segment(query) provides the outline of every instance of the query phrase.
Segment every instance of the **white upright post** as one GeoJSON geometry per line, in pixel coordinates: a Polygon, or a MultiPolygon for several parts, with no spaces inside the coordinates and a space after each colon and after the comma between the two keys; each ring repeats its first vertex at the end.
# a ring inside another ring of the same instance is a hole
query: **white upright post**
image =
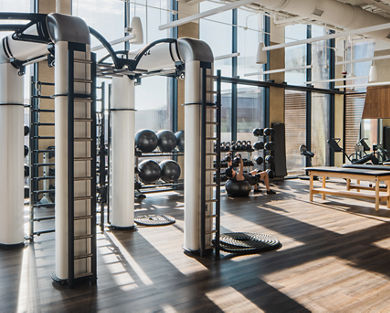
{"type": "MultiPolygon", "coordinates": [[[[185,222],[184,235],[184,249],[191,252],[197,252],[200,248],[201,229],[200,225],[201,211],[201,135],[202,107],[201,103],[202,97],[202,79],[201,74],[200,61],[192,60],[185,63],[185,68],[186,72],[185,79],[185,134],[186,138],[185,143],[185,175],[184,180],[185,208],[185,214],[184,218],[185,222]]],[[[210,199],[214,196],[212,187],[206,187],[205,199],[210,199]]],[[[206,184],[211,184],[213,179],[213,172],[206,172],[206,184]]],[[[206,222],[206,233],[210,233],[212,225],[209,218],[206,222]]],[[[213,143],[209,142],[206,146],[206,152],[209,153],[213,151],[213,143]]],[[[206,168],[211,168],[213,165],[211,158],[206,157],[206,168]]],[[[210,247],[211,235],[206,235],[206,249],[210,247]]],[[[214,113],[207,113],[206,119],[211,122],[214,113]]],[[[212,131],[212,126],[207,126],[206,131],[209,135],[212,131]]],[[[206,215],[210,215],[212,204],[206,210],[206,215]]],[[[212,83],[207,82],[207,89],[212,90],[212,83]]],[[[211,74],[212,70],[207,70],[207,75],[211,74]]],[[[212,101],[208,93],[208,101],[212,101]]]]}
{"type": "Polygon", "coordinates": [[[15,245],[24,243],[24,220],[23,216],[24,206],[24,128],[24,119],[23,94],[24,88],[23,81],[23,77],[18,75],[18,70],[13,67],[10,63],[0,64],[0,169],[0,179],[1,183],[0,194],[0,244],[5,245],[15,245]]]}
{"type": "Polygon", "coordinates": [[[111,123],[110,160],[110,180],[109,192],[110,220],[111,226],[119,228],[134,228],[134,135],[135,131],[134,92],[134,82],[126,76],[122,77],[113,77],[112,82],[111,115],[110,119],[111,123]]]}

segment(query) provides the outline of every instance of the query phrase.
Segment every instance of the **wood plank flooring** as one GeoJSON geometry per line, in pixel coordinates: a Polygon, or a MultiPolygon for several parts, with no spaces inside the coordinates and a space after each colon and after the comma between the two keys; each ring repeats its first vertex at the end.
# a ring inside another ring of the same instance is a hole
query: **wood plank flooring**
{"type": "MultiPolygon", "coordinates": [[[[37,238],[35,243],[18,250],[0,250],[0,313],[23,312],[111,312],[278,312],[390,312],[390,210],[382,206],[376,213],[373,202],[329,197],[325,201],[316,196],[314,204],[309,202],[308,181],[288,180],[275,186],[276,195],[257,194],[245,199],[229,199],[223,194],[221,225],[223,231],[248,231],[269,233],[278,237],[284,245],[279,250],[255,255],[239,256],[223,253],[221,260],[191,258],[183,254],[183,197],[177,193],[150,194],[142,203],[137,205],[137,212],[172,214],[177,220],[176,224],[163,227],[138,227],[137,232],[117,231],[107,231],[98,235],[98,281],[96,286],[80,285],[73,289],[59,288],[53,285],[50,275],[54,270],[54,234],[47,234],[37,238]]],[[[345,188],[337,183],[328,183],[334,188],[345,188]]]]}

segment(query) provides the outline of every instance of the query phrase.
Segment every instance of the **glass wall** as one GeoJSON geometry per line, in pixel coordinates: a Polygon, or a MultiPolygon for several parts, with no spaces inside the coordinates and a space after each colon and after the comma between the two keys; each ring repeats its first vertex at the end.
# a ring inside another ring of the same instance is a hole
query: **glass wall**
{"type": "Polygon", "coordinates": [[[318,166],[329,165],[330,158],[329,149],[327,142],[329,135],[330,120],[329,111],[329,95],[316,93],[312,93],[311,120],[311,150],[315,155],[312,159],[312,166],[318,166]]]}
{"type": "Polygon", "coordinates": [[[226,83],[222,83],[221,86],[221,141],[224,142],[230,142],[232,139],[232,103],[232,88],[231,84],[226,83]]]}

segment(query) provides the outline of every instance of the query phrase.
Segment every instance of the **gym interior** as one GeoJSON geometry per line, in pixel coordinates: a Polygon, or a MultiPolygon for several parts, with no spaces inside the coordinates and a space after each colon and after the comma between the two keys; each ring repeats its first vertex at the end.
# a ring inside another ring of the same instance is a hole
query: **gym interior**
{"type": "Polygon", "coordinates": [[[390,0],[239,0],[231,1],[207,0],[0,0],[0,197],[0,313],[29,312],[389,312],[390,270],[390,28],[390,0]]]}

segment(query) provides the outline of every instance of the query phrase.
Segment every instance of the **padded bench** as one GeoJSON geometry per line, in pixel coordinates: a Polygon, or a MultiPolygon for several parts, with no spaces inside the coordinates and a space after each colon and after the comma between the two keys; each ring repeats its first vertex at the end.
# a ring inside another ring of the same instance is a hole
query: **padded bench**
{"type": "Polygon", "coordinates": [[[314,194],[322,194],[322,199],[326,199],[326,195],[330,195],[355,198],[360,199],[371,199],[375,200],[375,209],[379,210],[380,202],[386,202],[388,208],[390,208],[390,170],[368,169],[364,165],[364,168],[332,167],[314,167],[306,168],[310,177],[310,201],[313,201],[314,194]],[[346,190],[338,190],[326,188],[326,177],[342,178],[347,180],[347,186],[346,190]],[[363,181],[374,182],[374,187],[352,186],[350,182],[355,178],[358,182],[363,181]],[[314,176],[322,177],[322,188],[314,188],[314,176]],[[360,188],[369,191],[375,191],[372,193],[361,193],[360,188]],[[380,182],[385,182],[387,186],[386,188],[380,188],[380,182]],[[359,189],[357,192],[350,189],[359,189]]]}

